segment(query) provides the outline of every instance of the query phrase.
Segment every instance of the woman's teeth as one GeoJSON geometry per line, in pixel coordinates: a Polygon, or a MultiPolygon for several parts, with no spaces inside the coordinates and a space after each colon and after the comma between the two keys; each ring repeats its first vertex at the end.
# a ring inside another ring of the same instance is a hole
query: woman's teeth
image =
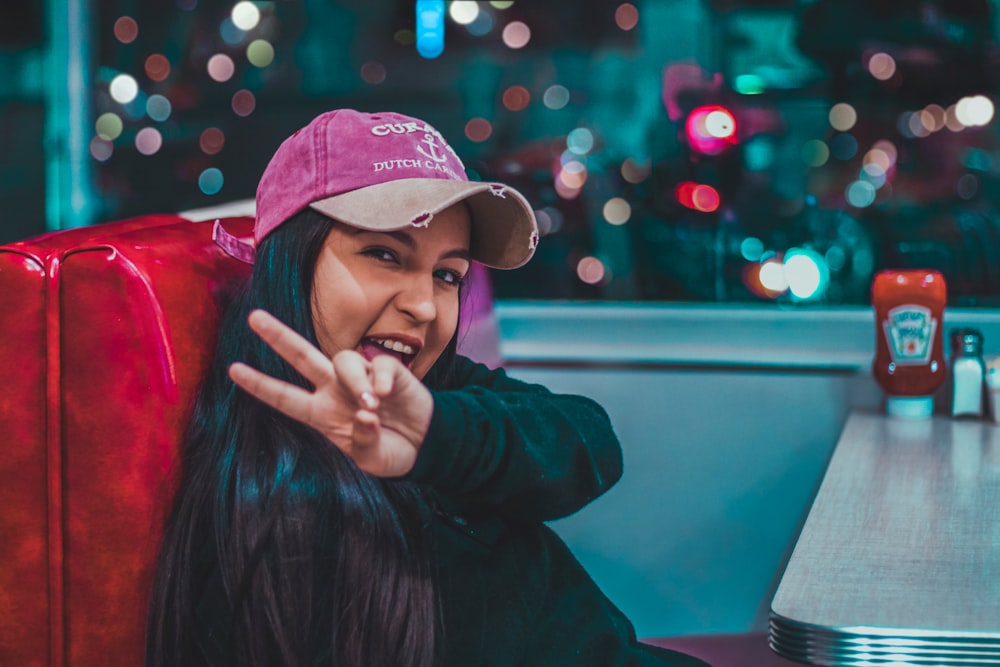
{"type": "Polygon", "coordinates": [[[376,343],[388,350],[407,355],[414,355],[414,349],[410,346],[399,341],[374,339],[376,343]]]}

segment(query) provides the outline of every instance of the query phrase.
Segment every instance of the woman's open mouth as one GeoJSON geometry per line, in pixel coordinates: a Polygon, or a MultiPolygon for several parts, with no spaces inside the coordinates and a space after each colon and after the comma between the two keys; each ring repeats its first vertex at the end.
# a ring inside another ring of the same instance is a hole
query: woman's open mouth
{"type": "Polygon", "coordinates": [[[393,356],[408,368],[419,352],[420,348],[419,344],[405,342],[392,338],[381,338],[367,337],[362,339],[360,347],[361,354],[369,361],[382,354],[393,356]]]}

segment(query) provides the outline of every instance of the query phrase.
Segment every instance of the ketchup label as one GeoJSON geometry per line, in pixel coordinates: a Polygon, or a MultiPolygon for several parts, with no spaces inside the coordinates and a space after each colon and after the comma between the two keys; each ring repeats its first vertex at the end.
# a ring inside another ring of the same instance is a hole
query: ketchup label
{"type": "Polygon", "coordinates": [[[910,365],[927,364],[930,359],[934,337],[938,323],[928,308],[913,304],[904,304],[888,310],[886,321],[882,322],[892,361],[899,365],[910,365]]]}

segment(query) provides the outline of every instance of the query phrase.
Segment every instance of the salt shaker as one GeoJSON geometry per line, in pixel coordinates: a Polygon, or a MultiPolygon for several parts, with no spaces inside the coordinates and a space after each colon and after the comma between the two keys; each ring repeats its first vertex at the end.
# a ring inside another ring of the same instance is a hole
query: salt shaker
{"type": "Polygon", "coordinates": [[[983,416],[983,390],[985,378],[985,364],[983,358],[983,337],[980,331],[973,329],[957,329],[951,331],[952,359],[952,416],[970,416],[979,417],[983,416]]]}

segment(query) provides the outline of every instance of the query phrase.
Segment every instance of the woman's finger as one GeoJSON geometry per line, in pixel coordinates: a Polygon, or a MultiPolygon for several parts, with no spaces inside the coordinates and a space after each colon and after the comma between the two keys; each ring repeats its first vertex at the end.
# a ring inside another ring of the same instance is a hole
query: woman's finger
{"type": "Polygon", "coordinates": [[[363,409],[356,411],[355,416],[352,437],[352,444],[354,448],[354,455],[358,457],[362,452],[358,450],[370,450],[378,445],[380,434],[380,424],[379,419],[376,413],[368,410],[363,409]]]}
{"type": "Polygon", "coordinates": [[[332,360],[334,373],[338,381],[347,393],[354,396],[360,406],[368,410],[375,410],[378,406],[378,400],[373,388],[370,373],[371,366],[365,358],[356,352],[347,350],[336,353],[332,360]]]}
{"type": "Polygon", "coordinates": [[[384,427],[378,414],[364,409],[356,411],[352,433],[350,451],[344,450],[354,461],[360,469],[380,477],[399,477],[408,473],[413,468],[416,453],[414,449],[399,442],[397,437],[394,443],[386,440],[393,440],[388,429],[384,427]]]}
{"type": "Polygon", "coordinates": [[[389,355],[378,355],[371,361],[371,382],[376,396],[381,397],[387,396],[391,394],[395,385],[397,375],[406,369],[397,359],[389,355]]]}
{"type": "Polygon", "coordinates": [[[297,332],[266,311],[257,309],[251,312],[248,322],[252,330],[278,354],[314,385],[320,385],[330,377],[330,361],[328,357],[297,332]]]}
{"type": "Polygon", "coordinates": [[[292,418],[310,425],[312,393],[298,386],[276,379],[245,364],[237,362],[230,365],[228,373],[233,382],[259,400],[292,418]]]}

